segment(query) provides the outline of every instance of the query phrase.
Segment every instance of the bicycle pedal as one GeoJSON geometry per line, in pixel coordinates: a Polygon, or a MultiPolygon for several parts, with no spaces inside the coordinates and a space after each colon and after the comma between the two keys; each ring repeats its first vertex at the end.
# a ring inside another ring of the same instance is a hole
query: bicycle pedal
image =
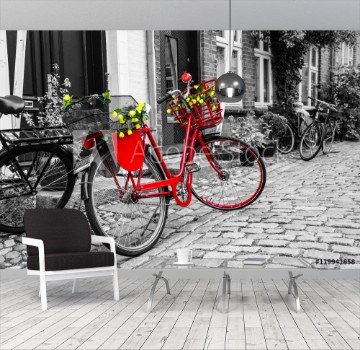
{"type": "Polygon", "coordinates": [[[187,163],[186,166],[186,170],[190,173],[192,173],[200,171],[200,169],[201,169],[199,165],[195,163],[187,163]]]}

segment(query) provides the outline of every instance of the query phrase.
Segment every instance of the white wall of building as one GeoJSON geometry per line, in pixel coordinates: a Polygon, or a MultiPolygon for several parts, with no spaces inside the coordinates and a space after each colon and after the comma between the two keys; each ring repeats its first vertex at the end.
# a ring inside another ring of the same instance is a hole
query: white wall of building
{"type": "MultiPolygon", "coordinates": [[[[24,72],[25,66],[25,59],[27,31],[17,31],[17,41],[16,48],[15,67],[14,78],[13,95],[23,97],[24,72]]],[[[0,31],[0,97],[2,97],[10,94],[9,64],[8,57],[6,31],[0,31]]],[[[20,119],[9,115],[3,115],[0,120],[0,129],[20,128],[20,119]]]]}
{"type": "Polygon", "coordinates": [[[156,102],[156,81],[155,64],[154,35],[153,31],[106,31],[107,62],[108,72],[110,75],[109,79],[110,87],[110,93],[113,95],[131,95],[138,101],[142,101],[151,105],[152,109],[150,113],[150,127],[155,128],[157,123],[156,118],[157,109],[156,102]]]}
{"type": "Polygon", "coordinates": [[[108,72],[110,73],[110,92],[114,95],[132,95],[136,100],[140,101],[149,102],[149,78],[147,60],[147,44],[146,31],[110,31],[106,32],[107,42],[108,72]]]}
{"type": "MultiPolygon", "coordinates": [[[[10,94],[9,66],[8,63],[8,55],[7,46],[6,31],[0,31],[0,98],[10,94]]],[[[10,116],[2,116],[0,119],[0,129],[7,129],[12,127],[12,122],[10,116]]]]}

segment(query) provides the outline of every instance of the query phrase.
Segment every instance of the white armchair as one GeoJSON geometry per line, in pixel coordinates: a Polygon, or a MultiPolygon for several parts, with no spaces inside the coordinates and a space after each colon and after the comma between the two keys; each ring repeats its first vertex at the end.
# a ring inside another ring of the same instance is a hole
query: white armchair
{"type": "Polygon", "coordinates": [[[105,276],[109,275],[113,277],[114,300],[119,300],[119,295],[116,252],[114,239],[110,237],[92,236],[85,216],[79,211],[71,209],[35,209],[26,211],[24,217],[25,230],[27,236],[22,238],[22,242],[28,246],[28,275],[40,275],[40,287],[41,305],[43,310],[47,310],[47,301],[46,282],[55,280],[74,279],[72,292],[77,292],[77,279],[82,278],[105,276]],[[91,243],[104,243],[110,245],[110,252],[90,252],[91,243]]]}

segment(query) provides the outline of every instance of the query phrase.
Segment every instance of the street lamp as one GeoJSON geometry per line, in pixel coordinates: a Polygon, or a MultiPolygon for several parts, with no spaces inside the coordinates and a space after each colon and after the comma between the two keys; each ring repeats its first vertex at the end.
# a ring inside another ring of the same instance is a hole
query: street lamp
{"type": "MultiPolygon", "coordinates": [[[[222,75],[218,78],[215,86],[216,96],[220,102],[234,103],[238,102],[242,99],[246,89],[244,80],[237,74],[229,70],[229,72],[222,75]]],[[[229,69],[231,69],[232,49],[233,41],[231,29],[231,0],[229,0],[229,69]]]]}

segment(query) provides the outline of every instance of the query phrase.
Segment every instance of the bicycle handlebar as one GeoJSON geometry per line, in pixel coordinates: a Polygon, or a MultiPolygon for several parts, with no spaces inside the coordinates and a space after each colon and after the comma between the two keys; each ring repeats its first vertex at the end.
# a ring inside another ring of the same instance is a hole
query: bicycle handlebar
{"type": "Polygon", "coordinates": [[[336,106],[327,102],[320,100],[319,99],[308,96],[308,98],[319,103],[320,104],[326,105],[329,109],[333,109],[331,110],[337,111],[337,110],[336,106]]]}
{"type": "Polygon", "coordinates": [[[165,96],[161,97],[157,100],[157,103],[160,104],[166,101],[171,99],[172,97],[173,96],[169,93],[168,92],[165,96]]]}
{"type": "Polygon", "coordinates": [[[190,88],[192,83],[193,83],[193,80],[189,80],[187,83],[186,93],[184,95],[181,90],[176,89],[171,91],[168,91],[165,96],[161,97],[157,100],[157,103],[160,104],[171,99],[173,95],[178,94],[182,100],[186,101],[185,100],[188,96],[190,92],[190,88]]]}

